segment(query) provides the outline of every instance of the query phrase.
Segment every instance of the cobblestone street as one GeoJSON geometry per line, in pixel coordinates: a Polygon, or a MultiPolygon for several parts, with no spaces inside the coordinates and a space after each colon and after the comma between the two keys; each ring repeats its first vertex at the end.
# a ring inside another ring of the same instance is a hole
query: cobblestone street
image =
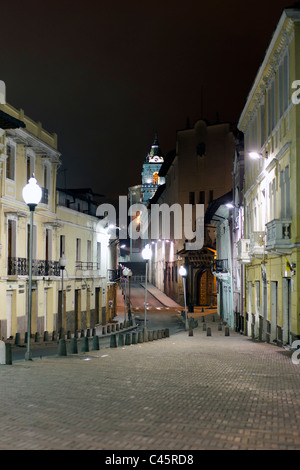
{"type": "Polygon", "coordinates": [[[277,449],[300,449],[300,365],[293,364],[290,351],[269,344],[254,342],[249,338],[231,331],[229,337],[217,329],[217,323],[211,323],[212,336],[207,336],[200,322],[192,337],[185,332],[155,341],[110,349],[102,349],[65,357],[49,357],[28,362],[22,361],[1,367],[1,400],[0,449],[75,450],[101,449],[110,450],[277,449]]]}

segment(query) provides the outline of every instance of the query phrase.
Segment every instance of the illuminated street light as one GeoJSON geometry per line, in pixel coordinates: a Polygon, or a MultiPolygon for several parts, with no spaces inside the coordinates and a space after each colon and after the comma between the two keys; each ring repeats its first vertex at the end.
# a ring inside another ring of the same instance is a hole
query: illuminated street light
{"type": "Polygon", "coordinates": [[[249,156],[253,159],[265,158],[266,160],[268,157],[268,152],[265,153],[267,154],[263,154],[255,151],[251,151],[250,153],[249,151],[249,156]]]}
{"type": "Polygon", "coordinates": [[[127,298],[127,283],[129,279],[128,278],[132,275],[132,271],[129,268],[125,267],[122,272],[122,273],[125,278],[125,300],[124,317],[124,327],[126,324],[126,316],[127,298]]]}
{"type": "Polygon", "coordinates": [[[186,283],[187,271],[186,269],[182,264],[179,269],[179,274],[182,278],[183,279],[184,297],[185,315],[185,329],[188,330],[188,321],[187,314],[186,295],[186,283]]]}
{"type": "Polygon", "coordinates": [[[33,175],[29,180],[28,184],[23,188],[22,195],[25,202],[28,206],[30,211],[30,229],[29,252],[29,272],[28,295],[28,316],[27,339],[27,351],[25,354],[25,360],[32,360],[32,356],[30,348],[31,338],[31,317],[32,295],[32,262],[33,240],[33,215],[35,208],[39,203],[42,197],[42,191],[36,180],[33,175]]]}
{"type": "Polygon", "coordinates": [[[144,320],[144,341],[148,341],[147,330],[146,322],[147,320],[147,287],[148,267],[148,263],[151,258],[152,254],[152,253],[151,249],[149,245],[146,245],[144,249],[142,251],[142,256],[145,261],[146,261],[145,276],[145,301],[144,320]]]}

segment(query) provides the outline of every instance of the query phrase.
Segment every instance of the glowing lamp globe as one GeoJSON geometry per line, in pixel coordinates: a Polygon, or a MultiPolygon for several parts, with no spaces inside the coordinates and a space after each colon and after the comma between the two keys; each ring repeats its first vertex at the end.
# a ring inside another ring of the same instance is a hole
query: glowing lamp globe
{"type": "Polygon", "coordinates": [[[149,245],[145,245],[147,246],[142,250],[142,255],[143,259],[148,260],[150,260],[152,255],[151,249],[150,249],[149,245]]]}
{"type": "Polygon", "coordinates": [[[182,264],[179,269],[179,275],[183,277],[186,277],[187,275],[187,271],[186,269],[182,264]]]}
{"type": "Polygon", "coordinates": [[[42,197],[42,191],[40,187],[37,183],[37,180],[33,177],[31,177],[28,182],[23,189],[22,194],[23,198],[25,202],[28,206],[34,206],[38,205],[42,197]]]}

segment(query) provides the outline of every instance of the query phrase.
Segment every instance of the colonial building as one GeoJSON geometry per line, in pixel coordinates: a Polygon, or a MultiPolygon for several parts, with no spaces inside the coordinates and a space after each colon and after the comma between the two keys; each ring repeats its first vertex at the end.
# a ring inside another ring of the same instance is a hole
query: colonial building
{"type": "Polygon", "coordinates": [[[176,150],[168,154],[159,172],[159,176],[165,177],[165,184],[158,189],[156,194],[148,204],[167,204],[170,209],[173,204],[179,204],[182,216],[180,221],[176,221],[176,217],[170,212],[170,234],[158,240],[153,240],[153,256],[150,273],[152,282],[177,302],[183,304],[182,280],[179,275],[179,268],[183,263],[188,270],[187,283],[187,300],[189,305],[216,305],[216,284],[211,268],[216,254],[215,239],[215,228],[208,224],[204,226],[204,219],[200,222],[204,228],[203,248],[186,245],[193,243],[194,236],[191,232],[196,233],[196,205],[202,205],[204,214],[210,202],[230,191],[232,187],[232,179],[231,174],[233,157],[235,150],[235,141],[230,124],[224,123],[209,125],[204,120],[196,121],[195,127],[177,131],[176,150]],[[184,219],[185,205],[189,205],[192,209],[190,224],[185,223],[184,219]]]}
{"type": "Polygon", "coordinates": [[[282,344],[289,344],[300,335],[299,297],[300,277],[297,269],[300,261],[300,218],[299,177],[300,146],[298,137],[300,126],[300,108],[294,94],[295,86],[300,77],[300,10],[296,8],[288,8],[283,11],[260,68],[255,79],[240,117],[238,126],[245,136],[245,179],[244,192],[245,224],[243,237],[240,241],[239,260],[244,266],[246,279],[245,288],[245,332],[257,338],[282,344]]]}
{"type": "Polygon", "coordinates": [[[81,212],[82,204],[90,204],[87,200],[81,201],[81,205],[72,208],[63,203],[71,194],[56,194],[56,174],[61,161],[61,156],[57,149],[57,136],[46,131],[39,122],[35,122],[23,114],[23,110],[17,110],[4,102],[1,106],[0,118],[0,256],[0,337],[6,339],[18,333],[24,337],[27,330],[30,212],[22,197],[22,190],[33,173],[42,190],[42,198],[34,212],[33,228],[32,279],[32,308],[31,333],[51,332],[59,329],[62,325],[71,330],[94,326],[96,322],[105,322],[109,315],[113,315],[113,304],[110,312],[107,308],[108,302],[107,270],[111,267],[108,260],[109,235],[98,218],[88,212],[81,212]],[[64,288],[64,311],[62,316],[61,272],[58,260],[64,251],[67,261],[64,288]]]}
{"type": "Polygon", "coordinates": [[[244,278],[243,265],[238,260],[238,244],[243,236],[243,225],[244,221],[243,210],[243,189],[244,167],[244,157],[243,134],[235,131],[236,149],[233,161],[232,178],[232,191],[224,195],[210,203],[205,214],[205,221],[216,228],[216,259],[213,265],[213,274],[216,278],[217,284],[217,310],[220,318],[237,331],[244,332],[244,278]]]}

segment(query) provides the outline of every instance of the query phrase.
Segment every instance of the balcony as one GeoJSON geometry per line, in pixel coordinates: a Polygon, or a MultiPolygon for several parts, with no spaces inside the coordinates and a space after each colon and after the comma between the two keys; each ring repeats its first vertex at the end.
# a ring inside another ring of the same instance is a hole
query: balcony
{"type": "Polygon", "coordinates": [[[108,269],[107,272],[107,282],[114,283],[116,282],[118,278],[118,274],[119,274],[117,270],[108,269]]]}
{"type": "Polygon", "coordinates": [[[259,257],[263,256],[265,251],[264,242],[264,240],[265,232],[259,231],[255,231],[250,233],[250,247],[249,252],[250,256],[259,257]]]}
{"type": "Polygon", "coordinates": [[[251,259],[249,252],[250,250],[250,239],[239,239],[237,243],[237,259],[239,263],[243,264],[250,263],[251,259]]]}
{"type": "Polygon", "coordinates": [[[288,249],[291,242],[291,219],[274,219],[266,224],[267,234],[266,249],[269,250],[283,249],[288,249]]]}
{"type": "Polygon", "coordinates": [[[228,260],[226,259],[217,259],[219,260],[214,260],[214,265],[213,270],[218,273],[223,273],[228,272],[228,260]]]}
{"type": "MultiPolygon", "coordinates": [[[[32,260],[32,276],[60,276],[60,269],[58,261],[38,260],[32,260]]],[[[19,275],[28,276],[29,274],[29,261],[27,258],[13,257],[9,257],[8,259],[7,274],[15,276],[19,275]]]]}

